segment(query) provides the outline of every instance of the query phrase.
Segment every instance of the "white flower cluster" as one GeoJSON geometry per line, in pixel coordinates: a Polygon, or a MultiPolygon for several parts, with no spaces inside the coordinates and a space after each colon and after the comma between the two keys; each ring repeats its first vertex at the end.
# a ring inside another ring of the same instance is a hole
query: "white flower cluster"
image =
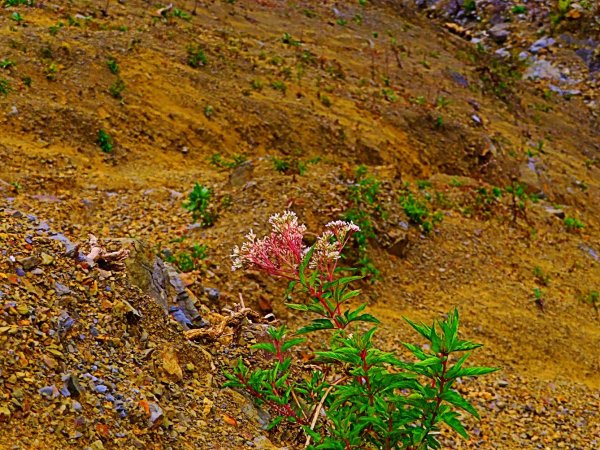
{"type": "Polygon", "coordinates": [[[299,233],[304,233],[306,229],[305,225],[298,225],[298,219],[295,213],[291,211],[285,211],[281,214],[277,213],[272,215],[269,219],[269,223],[270,223],[274,232],[279,233],[285,233],[286,231],[293,230],[299,233]]]}
{"type": "Polygon", "coordinates": [[[334,240],[334,233],[327,229],[318,239],[315,245],[315,249],[309,264],[309,268],[319,268],[321,269],[326,268],[329,264],[338,260],[340,256],[340,245],[338,241],[334,240]]]}
{"type": "Polygon", "coordinates": [[[334,234],[336,238],[341,244],[345,244],[347,238],[349,234],[354,233],[360,231],[360,227],[359,227],[352,222],[348,222],[340,220],[330,222],[325,226],[334,234]]]}
{"type": "Polygon", "coordinates": [[[245,237],[247,241],[242,244],[242,249],[237,245],[233,248],[231,256],[232,262],[232,271],[243,268],[244,266],[244,261],[247,259],[243,256],[247,256],[255,245],[256,240],[256,236],[251,229],[245,237]]]}

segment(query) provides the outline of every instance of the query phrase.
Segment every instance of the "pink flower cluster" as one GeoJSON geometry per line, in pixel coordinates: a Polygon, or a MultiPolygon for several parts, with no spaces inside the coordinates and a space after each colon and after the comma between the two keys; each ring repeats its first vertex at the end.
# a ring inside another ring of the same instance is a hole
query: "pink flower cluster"
{"type": "MultiPolygon", "coordinates": [[[[241,247],[234,247],[232,255],[232,270],[243,268],[254,269],[263,271],[270,275],[281,276],[291,279],[297,279],[298,269],[305,255],[308,250],[303,243],[303,237],[306,227],[298,222],[297,215],[289,210],[281,214],[275,214],[269,218],[272,229],[270,234],[261,239],[257,239],[256,235],[251,231],[246,235],[246,240],[241,247]]],[[[309,266],[331,277],[343,248],[353,233],[359,231],[359,227],[352,223],[341,221],[334,221],[326,225],[327,229],[318,239],[309,266]]]]}

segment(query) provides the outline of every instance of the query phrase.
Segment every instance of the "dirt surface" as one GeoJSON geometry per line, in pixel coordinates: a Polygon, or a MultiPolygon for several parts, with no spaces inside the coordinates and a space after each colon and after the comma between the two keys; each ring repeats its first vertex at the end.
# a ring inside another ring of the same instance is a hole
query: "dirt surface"
{"type": "Polygon", "coordinates": [[[242,296],[246,305],[264,312],[269,310],[292,327],[303,321],[283,308],[283,286],[256,276],[231,273],[229,255],[250,228],[262,233],[272,213],[292,208],[314,233],[348,209],[348,189],[355,181],[354,169],[361,164],[382,183],[380,198],[385,214],[374,218],[377,234],[368,251],[383,280],[361,286],[372,311],[383,323],[378,339],[383,349],[401,352],[400,341],[419,342],[400,318],[404,316],[428,322],[458,305],[465,338],[486,344],[473,358],[475,363],[502,367],[502,371],[460,387],[481,412],[482,421],[468,424],[473,436],[469,441],[444,440],[445,448],[490,448],[591,449],[600,446],[600,319],[591,299],[600,289],[600,136],[597,58],[598,26],[585,8],[552,25],[548,1],[521,17],[510,12],[511,1],[499,13],[511,31],[505,39],[498,35],[496,12],[487,2],[477,7],[480,20],[443,9],[444,1],[420,10],[411,2],[289,2],[277,1],[197,2],[173,2],[182,14],[140,1],[107,2],[39,2],[37,7],[0,7],[0,99],[0,385],[0,430],[5,448],[295,448],[294,437],[263,431],[264,417],[239,393],[220,389],[222,368],[231,365],[255,338],[256,330],[244,330],[241,342],[193,343],[185,339],[181,328],[121,270],[106,275],[65,255],[64,245],[51,238],[53,230],[85,248],[90,232],[117,249],[115,238],[135,238],[174,253],[196,242],[207,246],[208,256],[182,277],[204,318],[213,324],[242,296]],[[406,186],[443,218],[428,235],[409,221],[397,197],[406,186]],[[199,227],[181,206],[196,181],[213,189],[214,226],[199,227]],[[510,194],[483,203],[480,189],[505,188],[519,182],[533,198],[515,211],[510,194]],[[80,397],[60,393],[71,375],[80,380],[80,397]],[[98,144],[99,129],[111,136],[114,148],[105,153],[98,144]],[[138,309],[143,319],[129,323],[121,300],[138,309]],[[530,47],[543,36],[557,41],[533,53],[530,47]],[[205,54],[193,68],[189,63],[190,51],[205,54]],[[564,217],[580,220],[584,228],[566,227],[564,217]],[[399,239],[406,244],[399,253],[389,247],[399,239]],[[250,162],[233,168],[239,154],[250,162]],[[288,171],[276,171],[283,161],[290,164],[288,171]],[[540,76],[526,77],[533,66],[540,76]],[[65,330],[66,316],[75,322],[65,330]]]}

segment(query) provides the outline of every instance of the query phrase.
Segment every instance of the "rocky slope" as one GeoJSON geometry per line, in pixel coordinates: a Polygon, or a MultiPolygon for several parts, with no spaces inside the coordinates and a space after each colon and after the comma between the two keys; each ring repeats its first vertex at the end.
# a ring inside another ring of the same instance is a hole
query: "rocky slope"
{"type": "Polygon", "coordinates": [[[445,440],[446,448],[596,448],[599,440],[600,334],[593,293],[600,290],[599,178],[600,141],[597,88],[598,26],[586,8],[553,22],[554,6],[544,1],[515,14],[511,2],[475,2],[475,13],[442,1],[419,11],[413,2],[284,2],[278,1],[196,2],[174,2],[174,10],[132,0],[121,2],[43,2],[0,9],[0,324],[0,430],[11,448],[265,448],[297,445],[292,436],[264,432],[264,417],[239,393],[220,389],[222,369],[246,352],[259,330],[245,326],[238,346],[226,336],[215,342],[196,343],[184,338],[187,319],[219,324],[242,295],[247,306],[295,325],[302,321],[282,307],[283,287],[264,279],[230,272],[229,254],[248,229],[264,230],[270,213],[292,208],[314,233],[349,207],[348,187],[357,181],[353,170],[362,163],[381,183],[379,199],[387,215],[373,217],[377,233],[369,252],[384,281],[361,286],[372,313],[382,319],[381,346],[399,351],[399,341],[419,342],[399,320],[402,315],[427,322],[458,305],[466,338],[485,343],[475,362],[503,367],[501,372],[461,387],[482,413],[469,441],[445,440]],[[193,244],[207,245],[207,252],[181,280],[201,317],[182,317],[170,308],[183,306],[173,290],[158,304],[147,277],[158,249],[163,257],[192,251],[193,244]],[[128,264],[129,270],[97,268],[77,256],[89,253],[89,232],[111,250],[126,248],[139,254],[139,241],[148,244],[143,257],[128,264]],[[195,182],[210,186],[216,219],[213,227],[201,228],[181,206],[195,182]],[[409,183],[411,193],[444,218],[429,235],[410,222],[398,199],[409,183]],[[516,211],[510,193],[494,199],[481,193],[519,184],[530,197],[516,211]],[[80,245],[67,253],[66,240],[80,245]]]}

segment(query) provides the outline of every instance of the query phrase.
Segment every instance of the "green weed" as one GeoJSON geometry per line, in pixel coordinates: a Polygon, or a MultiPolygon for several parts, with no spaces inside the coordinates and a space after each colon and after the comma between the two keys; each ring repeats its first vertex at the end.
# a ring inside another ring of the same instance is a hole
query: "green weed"
{"type": "Polygon", "coordinates": [[[119,74],[120,70],[119,64],[115,58],[109,58],[107,61],[107,66],[112,74],[117,75],[119,74]]]}
{"type": "Polygon", "coordinates": [[[571,217],[565,217],[564,222],[565,227],[569,232],[581,230],[585,227],[584,223],[579,220],[579,219],[571,217]]]}
{"type": "Polygon", "coordinates": [[[237,167],[247,161],[246,156],[239,154],[235,154],[229,159],[224,159],[220,153],[214,153],[209,159],[210,164],[216,167],[232,169],[237,167]]]}
{"type": "Polygon", "coordinates": [[[190,45],[187,50],[188,54],[188,60],[187,58],[188,65],[194,68],[203,67],[208,65],[208,59],[204,51],[200,46],[196,45],[190,45]]]}
{"type": "Polygon", "coordinates": [[[12,60],[8,58],[4,58],[6,59],[0,60],[0,69],[7,69],[11,67],[15,66],[15,62],[12,60]]]}
{"type": "Polygon", "coordinates": [[[113,98],[120,100],[124,99],[123,98],[122,94],[125,88],[126,87],[124,82],[121,78],[117,78],[117,79],[109,88],[109,92],[113,98]]]}
{"type": "Polygon", "coordinates": [[[100,129],[98,132],[97,142],[101,149],[105,153],[112,153],[114,146],[113,139],[104,129],[100,129]]]}
{"type": "Polygon", "coordinates": [[[216,215],[212,209],[211,205],[212,199],[212,193],[211,189],[196,182],[186,201],[183,205],[184,209],[185,209],[192,213],[193,220],[198,221],[201,226],[206,227],[212,226],[216,218],[216,215]]]}

